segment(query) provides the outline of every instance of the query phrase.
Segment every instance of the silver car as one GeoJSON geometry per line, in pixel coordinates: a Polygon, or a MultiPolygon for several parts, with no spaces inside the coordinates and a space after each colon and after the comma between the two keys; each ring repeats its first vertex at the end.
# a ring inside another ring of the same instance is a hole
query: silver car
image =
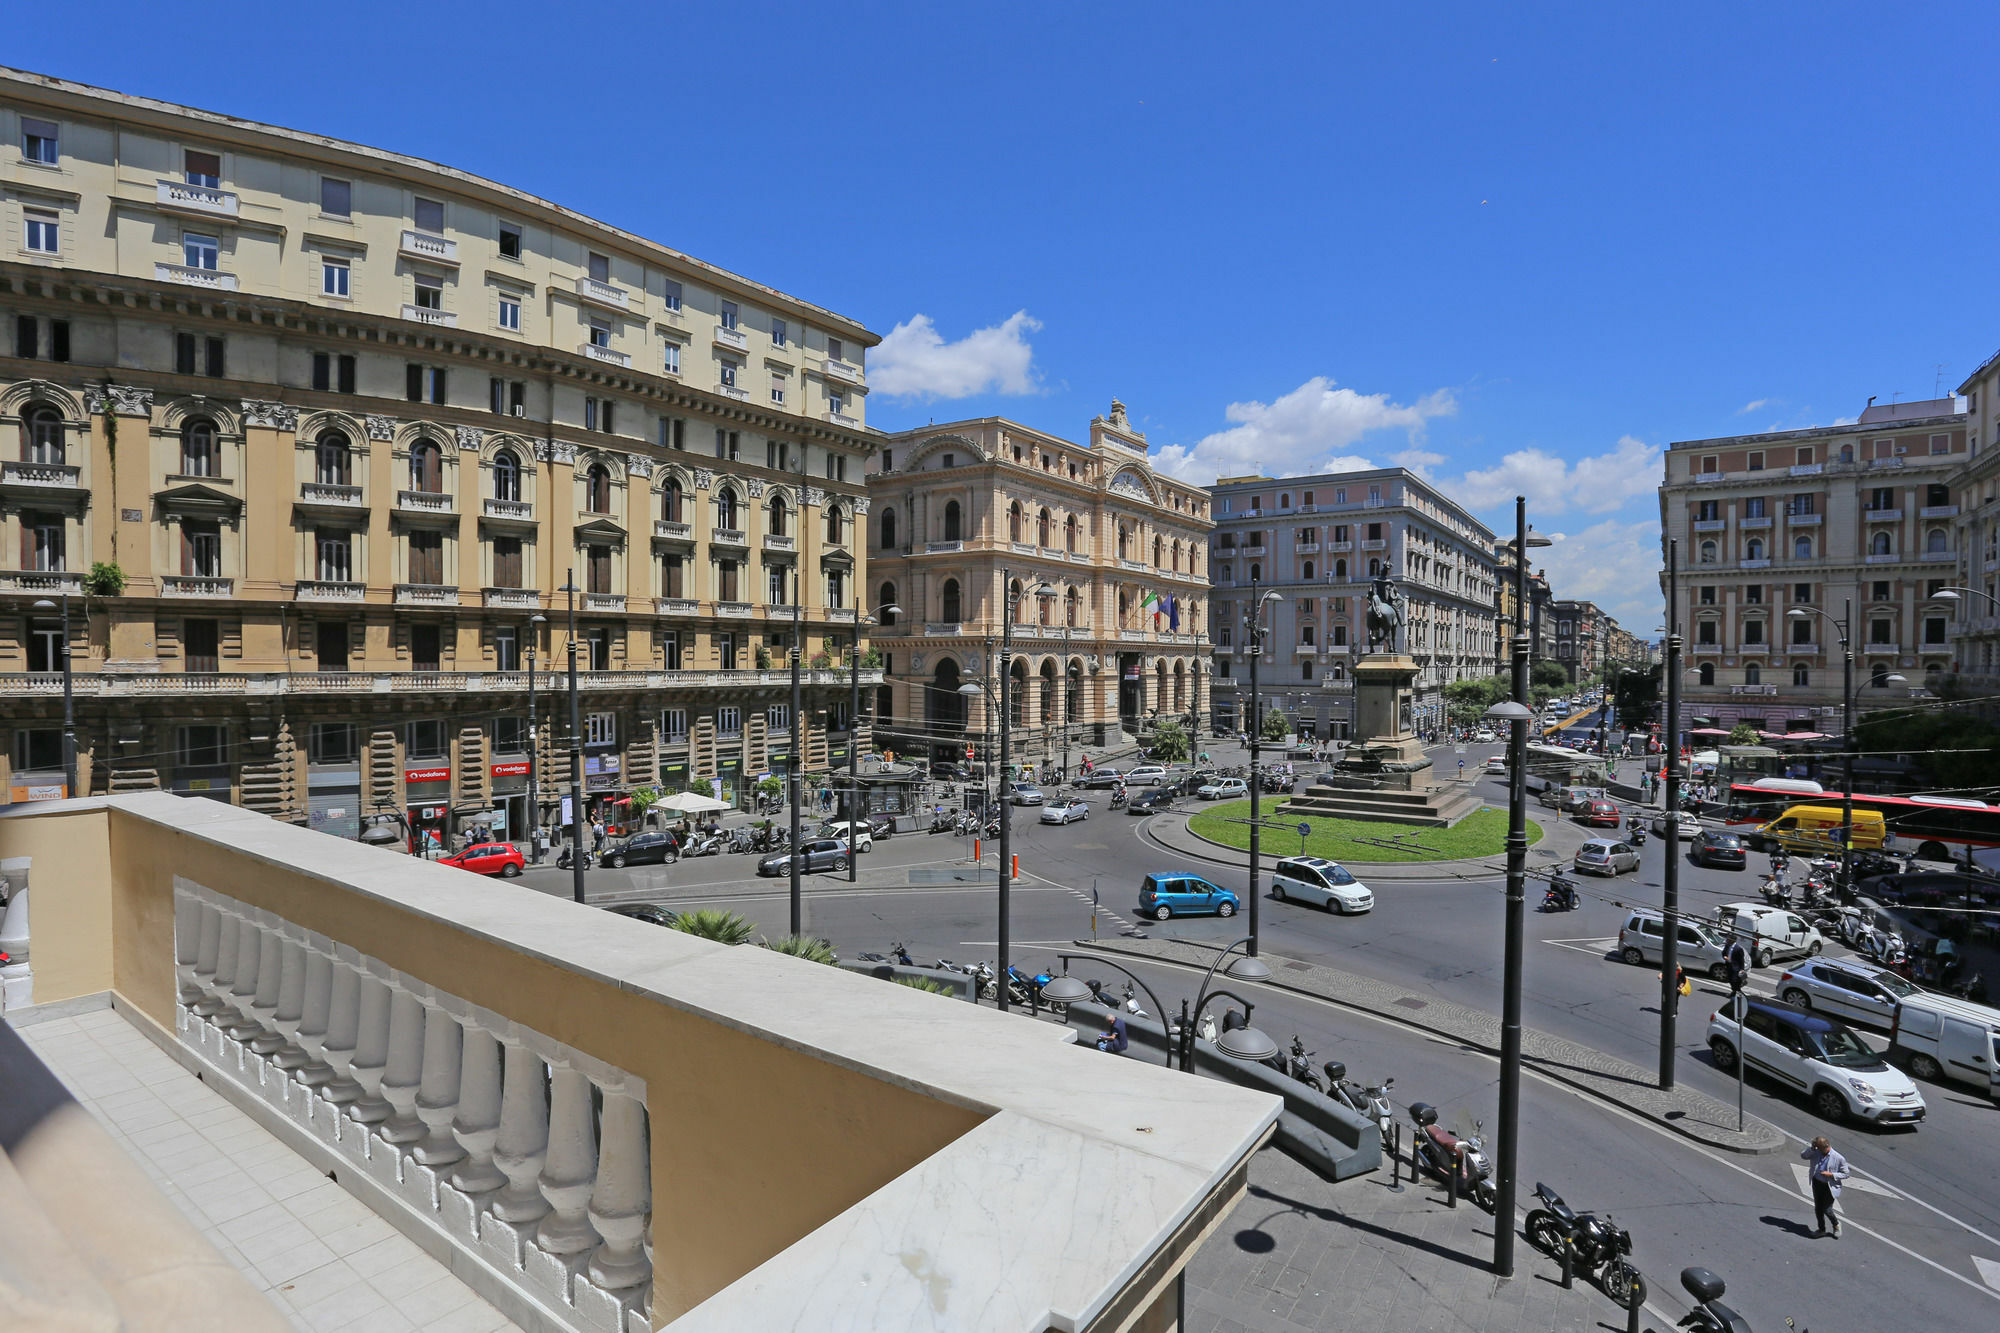
{"type": "Polygon", "coordinates": [[[1892,1026],[1897,1005],[1903,997],[1919,993],[1920,989],[1896,973],[1856,959],[1813,957],[1793,963],[1779,978],[1776,989],[1779,1000],[1800,1009],[1808,1009],[1886,1029],[1892,1026]]]}
{"type": "Polygon", "coordinates": [[[1638,871],[1640,864],[1639,852],[1629,844],[1608,839],[1592,839],[1584,843],[1575,854],[1572,868],[1581,873],[1590,873],[1614,876],[1625,871],[1638,871]]]}
{"type": "MultiPolygon", "coordinates": [[[[1703,832],[1703,826],[1699,819],[1690,812],[1680,811],[1677,815],[1679,826],[1679,839],[1684,843],[1690,843],[1703,832]]],[[[1655,836],[1666,837],[1669,817],[1665,811],[1654,813],[1651,820],[1651,831],[1655,836]]]]}

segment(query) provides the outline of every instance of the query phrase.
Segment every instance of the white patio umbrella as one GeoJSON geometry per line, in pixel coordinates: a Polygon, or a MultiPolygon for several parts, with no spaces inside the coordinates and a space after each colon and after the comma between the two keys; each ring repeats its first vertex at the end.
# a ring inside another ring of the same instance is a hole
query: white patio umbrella
{"type": "Polygon", "coordinates": [[[672,811],[687,814],[697,814],[724,811],[732,808],[728,802],[690,792],[682,792],[655,802],[651,809],[672,811]]]}

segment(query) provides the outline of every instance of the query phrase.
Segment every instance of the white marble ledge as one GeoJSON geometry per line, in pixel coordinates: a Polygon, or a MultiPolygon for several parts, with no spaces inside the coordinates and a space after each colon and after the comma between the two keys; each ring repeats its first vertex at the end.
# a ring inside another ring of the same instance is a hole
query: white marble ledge
{"type": "MultiPolygon", "coordinates": [[[[1049,1039],[1049,1026],[756,949],[733,949],[547,895],[503,880],[489,879],[278,822],[236,807],[161,792],[35,805],[31,811],[104,805],[298,872],[316,874],[356,893],[442,921],[470,935],[907,1089],[987,1114],[1006,1111],[1196,1170],[1203,1178],[1217,1182],[1262,1139],[1281,1107],[1276,1097],[1049,1039]]],[[[623,1065],[615,1050],[589,1050],[589,1054],[623,1065]]]]}
{"type": "Polygon", "coordinates": [[[1194,1170],[1013,1114],[1002,1113],[862,1200],[673,1322],[674,1333],[733,1333],[782,1330],[1025,1333],[1086,1328],[1127,1285],[1207,1193],[1209,1184],[1194,1170]]]}

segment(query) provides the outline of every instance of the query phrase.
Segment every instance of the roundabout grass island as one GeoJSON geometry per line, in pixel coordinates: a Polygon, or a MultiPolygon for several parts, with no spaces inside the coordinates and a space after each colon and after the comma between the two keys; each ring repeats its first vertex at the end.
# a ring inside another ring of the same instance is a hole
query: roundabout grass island
{"type": "MultiPolygon", "coordinates": [[[[1296,826],[1304,822],[1313,826],[1302,853],[1353,864],[1446,861],[1504,854],[1507,829],[1507,810],[1489,806],[1477,810],[1449,828],[1442,828],[1315,816],[1289,816],[1277,810],[1276,798],[1261,802],[1267,823],[1261,833],[1260,848],[1270,858],[1301,854],[1296,826]],[[1393,848],[1376,844],[1388,841],[1408,843],[1408,848],[1393,848]]],[[[1248,849],[1250,825],[1235,820],[1248,819],[1251,804],[1246,799],[1198,809],[1189,820],[1190,831],[1211,841],[1236,849],[1248,849]]],[[[1544,829],[1531,818],[1526,830],[1530,847],[1540,840],[1544,829]]]]}

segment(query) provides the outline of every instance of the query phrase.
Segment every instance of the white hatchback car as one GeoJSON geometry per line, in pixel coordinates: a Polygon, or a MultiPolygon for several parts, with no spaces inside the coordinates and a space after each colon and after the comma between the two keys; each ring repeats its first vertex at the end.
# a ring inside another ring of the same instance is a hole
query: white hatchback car
{"type": "Polygon", "coordinates": [[[1273,869],[1272,893],[1279,901],[1297,901],[1321,906],[1330,912],[1350,914],[1371,911],[1373,904],[1372,892],[1338,863],[1322,857],[1296,857],[1279,860],[1273,869]]]}
{"type": "Polygon", "coordinates": [[[1236,778],[1218,778],[1198,788],[1195,794],[1201,800],[1215,800],[1235,798],[1246,799],[1250,793],[1245,779],[1236,778]]]}
{"type": "Polygon", "coordinates": [[[872,852],[874,837],[868,824],[861,822],[850,823],[834,821],[824,823],[817,832],[820,838],[836,838],[850,841],[857,853],[872,852]]]}
{"type": "Polygon", "coordinates": [[[1485,773],[1492,775],[1505,775],[1508,770],[1507,762],[1504,756],[1496,755],[1488,758],[1485,762],[1485,773]]]}
{"type": "Polygon", "coordinates": [[[1161,765],[1141,765],[1129,771],[1125,776],[1125,781],[1128,786],[1145,785],[1156,785],[1167,780],[1167,769],[1161,765]]]}
{"type": "Polygon", "coordinates": [[[1829,1017],[1781,1004],[1736,995],[1711,1016],[1706,1035],[1717,1067],[1732,1073],[1740,1054],[1748,1067],[1805,1096],[1822,1119],[1838,1122],[1848,1117],[1880,1125],[1915,1125],[1925,1118],[1927,1107],[1915,1083],[1843,1024],[1829,1017]],[[1746,1011],[1739,1025],[1736,1016],[1740,1003],[1746,1011]]]}

